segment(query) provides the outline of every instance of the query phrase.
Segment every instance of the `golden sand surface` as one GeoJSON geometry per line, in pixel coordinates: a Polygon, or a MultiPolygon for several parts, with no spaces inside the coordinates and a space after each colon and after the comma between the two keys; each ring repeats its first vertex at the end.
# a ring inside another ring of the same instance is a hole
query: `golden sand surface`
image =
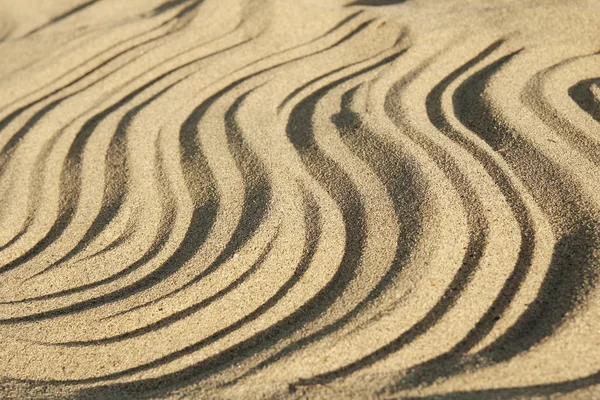
{"type": "Polygon", "coordinates": [[[0,0],[0,397],[4,399],[255,399],[420,398],[427,399],[600,398],[600,0],[0,0]]]}

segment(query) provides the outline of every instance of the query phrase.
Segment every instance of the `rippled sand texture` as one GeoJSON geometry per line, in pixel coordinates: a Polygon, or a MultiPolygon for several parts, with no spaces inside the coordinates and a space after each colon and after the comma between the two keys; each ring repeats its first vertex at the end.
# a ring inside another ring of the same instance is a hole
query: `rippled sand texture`
{"type": "Polygon", "coordinates": [[[600,36],[600,1],[416,0],[397,1],[291,0],[105,0],[17,1],[0,1],[0,356],[1,398],[182,398],[344,398],[500,398],[561,396],[600,397],[600,36]]]}

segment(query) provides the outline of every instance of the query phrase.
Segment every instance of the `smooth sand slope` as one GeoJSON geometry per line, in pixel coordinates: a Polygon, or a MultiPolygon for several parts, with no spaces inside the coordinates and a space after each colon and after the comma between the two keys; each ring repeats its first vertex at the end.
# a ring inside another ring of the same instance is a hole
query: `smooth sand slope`
{"type": "Polygon", "coordinates": [[[459,398],[600,398],[600,1],[592,0],[356,0],[0,0],[0,398],[226,398],[459,398]]]}

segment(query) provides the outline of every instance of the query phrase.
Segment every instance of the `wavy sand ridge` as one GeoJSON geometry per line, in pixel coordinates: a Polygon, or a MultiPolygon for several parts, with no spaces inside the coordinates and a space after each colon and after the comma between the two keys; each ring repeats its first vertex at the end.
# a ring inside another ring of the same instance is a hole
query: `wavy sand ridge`
{"type": "Polygon", "coordinates": [[[224,398],[376,397],[387,398],[497,398],[600,395],[600,300],[597,285],[600,262],[600,5],[594,1],[535,1],[517,4],[502,0],[317,1],[187,0],[67,0],[35,6],[26,2],[0,3],[0,318],[2,397],[7,398],[197,397],[224,398]]]}

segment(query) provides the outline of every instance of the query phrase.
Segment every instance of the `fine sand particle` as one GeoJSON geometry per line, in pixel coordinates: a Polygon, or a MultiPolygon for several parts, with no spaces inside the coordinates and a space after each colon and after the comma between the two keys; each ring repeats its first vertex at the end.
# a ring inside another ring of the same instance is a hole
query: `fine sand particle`
{"type": "Polygon", "coordinates": [[[600,2],[595,0],[359,0],[0,0],[0,398],[13,399],[242,398],[246,399],[421,398],[433,399],[600,398],[600,2]]]}

